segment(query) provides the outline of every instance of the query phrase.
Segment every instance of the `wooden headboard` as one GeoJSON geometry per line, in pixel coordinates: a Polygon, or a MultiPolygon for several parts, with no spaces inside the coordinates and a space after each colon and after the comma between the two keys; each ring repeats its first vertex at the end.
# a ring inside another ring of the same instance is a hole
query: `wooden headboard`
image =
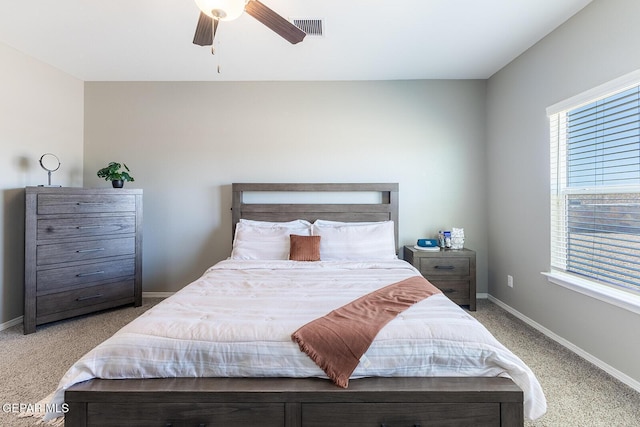
{"type": "Polygon", "coordinates": [[[241,218],[246,219],[266,221],[289,221],[297,219],[304,219],[312,222],[319,219],[350,222],[365,221],[379,221],[390,220],[394,221],[396,247],[398,243],[398,183],[247,183],[232,183],[232,214],[233,234],[237,223],[241,218]],[[322,193],[338,193],[342,192],[361,193],[378,193],[382,196],[378,202],[366,203],[246,203],[244,195],[248,192],[254,193],[273,192],[289,193],[293,192],[322,193]]]}

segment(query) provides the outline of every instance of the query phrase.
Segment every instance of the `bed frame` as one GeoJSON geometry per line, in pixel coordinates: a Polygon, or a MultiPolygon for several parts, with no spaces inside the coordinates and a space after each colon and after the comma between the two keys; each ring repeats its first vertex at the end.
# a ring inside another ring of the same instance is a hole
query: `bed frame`
{"type": "MultiPolygon", "coordinates": [[[[72,386],[66,391],[65,399],[69,409],[64,421],[67,427],[86,426],[256,426],[264,427],[371,426],[497,426],[508,427],[523,426],[523,391],[509,379],[503,378],[472,377],[468,378],[375,378],[353,379],[347,389],[339,388],[328,380],[309,378],[185,378],[114,380],[95,379],[72,386]]],[[[398,184],[233,184],[232,222],[234,228],[240,218],[275,221],[286,221],[300,218],[312,221],[318,218],[345,221],[365,221],[394,220],[398,238],[398,184]],[[248,192],[310,192],[315,193],[338,192],[379,192],[381,201],[372,203],[246,203],[244,195],[248,192]]]]}

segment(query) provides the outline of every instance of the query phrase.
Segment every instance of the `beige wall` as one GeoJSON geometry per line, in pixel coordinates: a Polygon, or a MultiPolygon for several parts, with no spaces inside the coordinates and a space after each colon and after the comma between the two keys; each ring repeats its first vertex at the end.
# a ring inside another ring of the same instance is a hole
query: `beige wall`
{"type": "Polygon", "coordinates": [[[548,123],[545,111],[546,107],[639,68],[640,27],[636,19],[640,16],[640,3],[636,0],[596,0],[558,29],[490,79],[487,90],[487,176],[489,232],[489,293],[567,341],[603,362],[620,378],[640,389],[640,365],[637,357],[640,353],[640,316],[549,283],[540,273],[549,270],[550,224],[549,201],[550,197],[548,123]],[[514,276],[514,289],[506,287],[508,273],[514,276]]]}
{"type": "Polygon", "coordinates": [[[60,170],[53,175],[52,182],[63,185],[82,186],[83,134],[83,82],[23,54],[0,42],[0,135],[0,192],[2,199],[0,214],[0,299],[0,324],[20,317],[23,312],[24,244],[24,186],[47,184],[47,173],[40,168],[38,161],[42,154],[49,152],[55,153],[60,159],[62,164],[60,170]]]}
{"type": "Polygon", "coordinates": [[[136,181],[126,186],[144,188],[144,291],[175,291],[201,275],[205,268],[229,256],[231,247],[230,183],[237,182],[398,182],[400,186],[400,244],[415,244],[416,238],[432,236],[441,228],[465,227],[468,246],[478,251],[478,292],[487,291],[484,122],[485,81],[389,81],[385,82],[142,83],[87,83],[85,87],[85,186],[110,186],[95,176],[97,170],[110,161],[123,161],[131,168],[136,181]]]}
{"type": "Polygon", "coordinates": [[[84,83],[0,44],[0,143],[3,174],[0,178],[3,199],[0,258],[1,296],[0,323],[22,315],[22,187],[45,182],[46,176],[36,165],[41,153],[52,150],[61,156],[64,168],[53,178],[64,185],[109,186],[94,175],[96,170],[112,160],[126,161],[137,180],[127,185],[145,190],[144,291],[175,291],[200,275],[205,268],[230,254],[230,183],[244,181],[297,181],[304,182],[391,181],[400,183],[400,244],[409,244],[444,227],[464,226],[468,245],[478,251],[479,293],[487,291],[566,341],[594,356],[630,382],[640,383],[640,369],[636,355],[640,354],[639,316],[550,284],[539,272],[549,269],[549,153],[545,107],[640,67],[640,56],[635,54],[640,43],[640,3],[634,0],[597,0],[487,81],[449,81],[213,83],[90,83],[84,83]],[[515,288],[506,288],[506,274],[515,276],[515,288]]]}

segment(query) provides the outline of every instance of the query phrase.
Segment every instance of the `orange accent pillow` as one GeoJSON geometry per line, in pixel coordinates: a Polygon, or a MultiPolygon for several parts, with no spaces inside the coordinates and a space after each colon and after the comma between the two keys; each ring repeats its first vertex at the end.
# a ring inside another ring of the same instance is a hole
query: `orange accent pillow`
{"type": "Polygon", "coordinates": [[[306,236],[291,234],[290,237],[290,250],[289,259],[299,261],[320,261],[320,240],[321,236],[306,236]]]}

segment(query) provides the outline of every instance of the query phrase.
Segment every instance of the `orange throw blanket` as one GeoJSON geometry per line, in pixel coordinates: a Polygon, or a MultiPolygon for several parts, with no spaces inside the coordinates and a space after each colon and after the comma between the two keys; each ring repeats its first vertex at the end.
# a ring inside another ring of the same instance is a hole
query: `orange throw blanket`
{"type": "Polygon", "coordinates": [[[414,276],[370,293],[304,325],[292,334],[293,341],[297,342],[301,350],[309,356],[328,376],[335,384],[343,388],[347,388],[350,376],[380,330],[399,314],[414,304],[440,291],[421,276],[414,276]]]}

